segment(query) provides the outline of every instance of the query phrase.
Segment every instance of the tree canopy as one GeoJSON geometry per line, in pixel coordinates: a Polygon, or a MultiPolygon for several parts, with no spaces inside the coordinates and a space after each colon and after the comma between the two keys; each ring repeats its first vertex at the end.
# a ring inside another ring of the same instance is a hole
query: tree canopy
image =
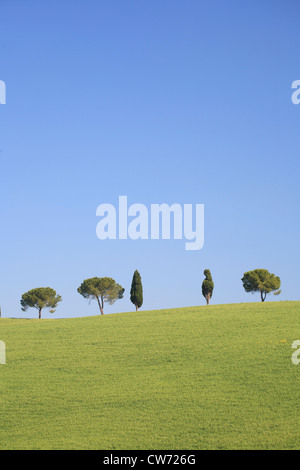
{"type": "Polygon", "coordinates": [[[212,296],[214,288],[214,282],[213,282],[211,273],[209,269],[205,269],[204,272],[205,279],[204,280],[202,284],[202,295],[205,297],[207,305],[209,305],[210,300],[212,296]]]}
{"type": "Polygon", "coordinates": [[[61,296],[56,294],[56,291],[49,287],[42,287],[33,289],[22,295],[21,301],[20,302],[22,307],[22,311],[26,311],[29,307],[36,308],[39,312],[39,320],[41,317],[42,309],[47,308],[51,308],[50,312],[54,313],[58,303],[62,301],[61,296]]]}
{"type": "Polygon", "coordinates": [[[95,299],[97,300],[100,311],[102,316],[104,313],[104,303],[106,302],[112,304],[118,299],[122,299],[125,289],[117,283],[114,279],[107,277],[99,278],[95,277],[84,280],[81,285],[77,290],[83,297],[90,300],[95,299]]]}
{"type": "Polygon", "coordinates": [[[136,312],[142,306],[143,302],[143,289],[142,282],[140,274],[137,270],[135,270],[132,281],[130,294],[130,298],[131,302],[135,305],[136,309],[136,312]]]}
{"type": "Polygon", "coordinates": [[[245,291],[254,293],[259,291],[261,296],[261,301],[264,302],[266,298],[266,295],[273,291],[277,291],[273,293],[276,295],[280,294],[281,281],[279,277],[265,269],[255,269],[255,270],[244,273],[242,280],[245,291]]]}

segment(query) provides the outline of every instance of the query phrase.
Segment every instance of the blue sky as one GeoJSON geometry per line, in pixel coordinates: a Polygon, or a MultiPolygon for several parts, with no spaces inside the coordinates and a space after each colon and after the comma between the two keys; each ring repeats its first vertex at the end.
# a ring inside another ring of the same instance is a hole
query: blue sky
{"type": "MultiPolygon", "coordinates": [[[[129,295],[133,271],[138,268],[144,284],[144,310],[205,304],[201,289],[204,268],[210,268],[215,284],[213,304],[258,301],[259,297],[244,293],[241,281],[244,272],[261,266],[282,277],[282,294],[277,298],[269,295],[269,300],[299,300],[299,188],[300,106],[291,104],[292,82],[300,79],[297,45],[300,41],[298,2],[273,0],[245,2],[236,1],[120,0],[43,0],[0,0],[0,34],[1,56],[0,77],[7,85],[7,105],[0,105],[0,129],[1,303],[3,316],[22,317],[20,298],[29,288],[51,286],[64,298],[54,317],[94,315],[98,313],[96,301],[90,304],[77,293],[77,288],[85,277],[111,276],[126,289],[124,299],[104,308],[107,313],[133,310],[129,295]],[[117,204],[119,195],[127,195],[129,203],[205,204],[205,245],[201,251],[185,251],[184,240],[99,240],[96,236],[96,207],[102,203],[117,204]]],[[[25,316],[36,317],[36,311],[28,311],[25,316]]],[[[44,311],[45,319],[52,315],[44,311]]]]}

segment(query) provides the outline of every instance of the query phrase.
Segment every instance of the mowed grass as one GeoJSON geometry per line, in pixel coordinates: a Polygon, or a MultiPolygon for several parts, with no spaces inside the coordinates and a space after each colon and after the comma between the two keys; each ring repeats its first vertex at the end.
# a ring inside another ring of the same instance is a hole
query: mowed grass
{"type": "Polygon", "coordinates": [[[0,449],[171,449],[300,449],[300,436],[298,430],[300,422],[300,366],[293,365],[291,360],[293,340],[300,339],[300,302],[260,303],[208,306],[69,319],[44,320],[0,319],[0,340],[5,341],[7,350],[7,365],[0,365],[0,398],[1,402],[0,449]]]}

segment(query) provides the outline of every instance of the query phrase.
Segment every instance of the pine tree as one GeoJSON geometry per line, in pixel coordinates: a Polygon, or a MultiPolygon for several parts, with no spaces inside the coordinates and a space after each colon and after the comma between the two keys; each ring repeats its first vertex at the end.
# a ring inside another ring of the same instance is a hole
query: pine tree
{"type": "Polygon", "coordinates": [[[280,288],[281,284],[281,281],[279,277],[265,269],[257,269],[245,273],[242,279],[243,285],[246,292],[253,292],[251,293],[259,292],[261,297],[261,301],[264,302],[266,298],[266,295],[275,290],[274,295],[279,295],[281,292],[280,288]]]}
{"type": "Polygon", "coordinates": [[[132,281],[130,294],[130,298],[131,302],[135,305],[136,309],[136,312],[142,306],[143,302],[143,289],[141,277],[138,271],[136,270],[135,270],[132,281]]]}
{"type": "Polygon", "coordinates": [[[77,290],[83,297],[90,300],[93,299],[97,300],[99,308],[102,316],[104,313],[104,303],[106,302],[112,305],[117,299],[122,299],[125,289],[121,285],[117,284],[115,280],[109,277],[97,278],[99,277],[95,277],[84,280],[81,285],[77,290]]]}
{"type": "Polygon", "coordinates": [[[58,303],[62,301],[61,295],[57,295],[55,290],[49,287],[42,287],[33,289],[22,295],[21,301],[20,301],[22,309],[25,312],[29,307],[36,308],[39,313],[39,320],[41,317],[42,309],[47,308],[51,309],[50,312],[54,313],[58,303]]]}

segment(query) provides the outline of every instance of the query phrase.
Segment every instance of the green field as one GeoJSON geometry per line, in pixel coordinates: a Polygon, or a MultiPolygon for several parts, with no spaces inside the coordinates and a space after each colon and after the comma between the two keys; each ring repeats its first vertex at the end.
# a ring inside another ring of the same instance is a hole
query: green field
{"type": "Polygon", "coordinates": [[[300,339],[300,302],[272,302],[197,307],[68,319],[37,320],[0,318],[0,339],[6,343],[7,365],[0,365],[1,384],[0,388],[1,408],[0,449],[170,449],[300,449],[300,436],[298,430],[300,422],[300,366],[293,365],[291,360],[293,340],[300,339]]]}

